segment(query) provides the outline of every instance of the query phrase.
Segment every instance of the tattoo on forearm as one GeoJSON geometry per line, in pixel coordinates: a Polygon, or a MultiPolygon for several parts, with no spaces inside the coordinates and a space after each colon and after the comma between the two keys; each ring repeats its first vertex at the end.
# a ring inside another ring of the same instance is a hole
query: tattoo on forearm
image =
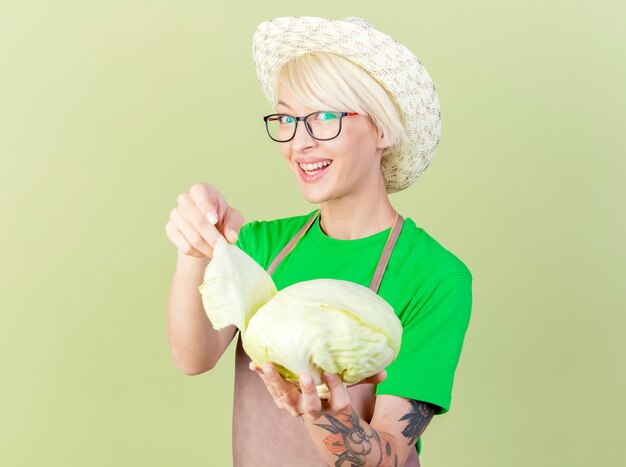
{"type": "Polygon", "coordinates": [[[336,416],[324,415],[330,424],[315,424],[332,433],[323,440],[327,449],[338,457],[335,463],[336,467],[344,466],[344,462],[348,462],[351,467],[365,465],[368,456],[372,451],[380,453],[377,465],[381,466],[397,466],[395,443],[393,437],[384,433],[379,434],[369,425],[363,426],[359,417],[353,409],[347,409],[336,416]]]}
{"type": "Polygon", "coordinates": [[[409,445],[415,444],[417,440],[425,429],[437,410],[437,406],[426,402],[410,400],[411,407],[411,411],[399,419],[401,421],[408,420],[408,424],[402,433],[408,440],[409,445]]]}
{"type": "Polygon", "coordinates": [[[380,432],[380,436],[383,440],[382,453],[382,458],[378,465],[381,467],[398,467],[398,460],[396,451],[396,447],[395,438],[391,434],[384,432],[380,432]]]}

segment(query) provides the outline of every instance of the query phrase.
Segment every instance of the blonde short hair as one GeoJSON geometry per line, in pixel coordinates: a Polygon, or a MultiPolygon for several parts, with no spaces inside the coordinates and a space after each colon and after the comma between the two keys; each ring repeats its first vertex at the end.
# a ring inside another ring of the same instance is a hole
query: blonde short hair
{"type": "MultiPolygon", "coordinates": [[[[282,65],[277,75],[275,96],[278,96],[278,87],[282,83],[289,87],[297,97],[309,107],[324,110],[329,106],[334,110],[353,111],[366,115],[371,123],[384,134],[388,146],[383,152],[383,157],[396,153],[404,153],[409,145],[404,119],[397,106],[387,92],[369,73],[353,62],[335,54],[324,52],[309,52],[298,56],[282,65]]],[[[277,101],[272,104],[277,107],[277,101]]]]}

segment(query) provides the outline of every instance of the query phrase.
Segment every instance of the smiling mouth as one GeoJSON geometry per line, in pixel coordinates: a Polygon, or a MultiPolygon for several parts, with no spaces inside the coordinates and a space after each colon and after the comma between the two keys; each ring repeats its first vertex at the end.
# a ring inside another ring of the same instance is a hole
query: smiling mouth
{"type": "Polygon", "coordinates": [[[328,160],[320,163],[310,164],[297,164],[301,171],[307,175],[311,176],[321,172],[332,164],[332,160],[328,160]]]}

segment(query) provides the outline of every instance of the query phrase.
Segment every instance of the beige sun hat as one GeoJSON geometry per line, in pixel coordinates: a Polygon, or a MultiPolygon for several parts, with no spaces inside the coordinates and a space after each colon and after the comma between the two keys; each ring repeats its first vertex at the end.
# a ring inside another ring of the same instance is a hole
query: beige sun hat
{"type": "Polygon", "coordinates": [[[439,142],[441,130],[441,124],[439,100],[430,76],[418,58],[407,48],[389,36],[373,28],[367,20],[357,17],[347,17],[340,20],[333,20],[317,17],[280,17],[261,23],[256,29],[253,39],[253,57],[258,78],[268,100],[273,107],[276,103],[275,92],[276,76],[281,66],[294,57],[313,51],[322,51],[336,54],[352,61],[368,72],[387,92],[401,112],[406,127],[409,144],[406,153],[388,155],[382,159],[383,176],[387,192],[392,193],[405,189],[417,180],[429,165],[439,142]]]}

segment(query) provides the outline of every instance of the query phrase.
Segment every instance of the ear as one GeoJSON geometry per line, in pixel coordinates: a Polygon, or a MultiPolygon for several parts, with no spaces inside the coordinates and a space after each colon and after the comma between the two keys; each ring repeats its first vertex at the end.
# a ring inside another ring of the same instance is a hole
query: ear
{"type": "Polygon", "coordinates": [[[377,136],[377,149],[385,149],[390,146],[384,133],[383,130],[378,127],[371,117],[368,117],[368,122],[374,132],[377,136]]]}
{"type": "Polygon", "coordinates": [[[389,147],[390,145],[387,141],[387,139],[382,131],[379,131],[378,136],[378,140],[377,140],[379,149],[385,149],[389,147]]]}

